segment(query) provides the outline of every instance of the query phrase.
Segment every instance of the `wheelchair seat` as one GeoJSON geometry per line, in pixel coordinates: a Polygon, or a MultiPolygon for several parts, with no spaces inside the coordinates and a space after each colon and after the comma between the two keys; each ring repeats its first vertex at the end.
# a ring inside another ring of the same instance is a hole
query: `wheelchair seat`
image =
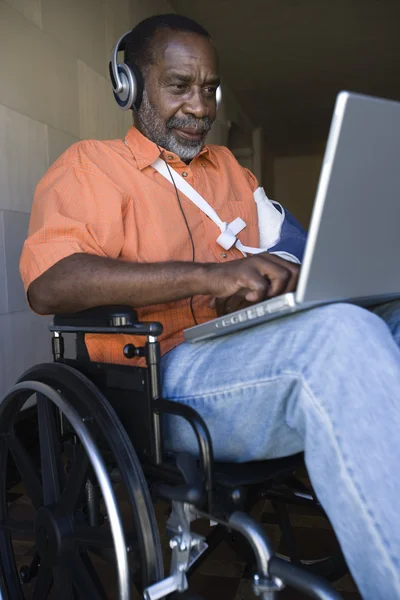
{"type": "Polygon", "coordinates": [[[106,598],[90,558],[93,553],[115,565],[121,600],[128,600],[132,582],[146,600],[157,600],[187,589],[190,575],[223,539],[227,541],[248,564],[256,595],[273,599],[286,583],[316,598],[339,598],[321,575],[332,580],[344,574],[346,566],[339,548],[336,553],[311,562],[303,562],[294,545],[287,506],[302,504],[325,516],[312,490],[296,477],[296,469],[304,466],[302,454],[254,463],[236,464],[217,462],[213,458],[212,441],[205,422],[192,408],[161,397],[159,335],[163,332],[161,323],[140,323],[133,308],[113,306],[95,308],[71,315],[55,315],[51,326],[54,363],[35,366],[24,373],[0,404],[1,458],[4,472],[10,457],[14,462],[37,514],[31,523],[16,523],[7,515],[5,486],[0,484],[0,558],[3,576],[2,584],[4,599],[25,598],[20,580],[37,577],[36,585],[45,600],[52,586],[61,600],[72,600],[76,597],[106,598]],[[87,354],[84,335],[119,333],[148,337],[145,346],[140,348],[128,343],[124,349],[125,357],[145,356],[146,367],[92,362],[87,354]],[[179,415],[190,424],[196,436],[199,449],[198,456],[166,454],[163,446],[162,419],[163,414],[179,415]],[[24,404],[34,393],[37,399],[37,438],[40,449],[37,466],[17,434],[15,424],[24,404]],[[248,515],[260,499],[270,501],[287,550],[283,557],[275,554],[263,528],[248,515]],[[160,537],[153,507],[158,498],[168,503],[171,511],[166,524],[172,552],[170,575],[164,579],[160,537]],[[13,555],[12,536],[17,533],[30,537],[36,549],[31,565],[18,575],[13,555]],[[114,490],[115,485],[122,486],[129,501],[129,525],[124,529],[114,490]],[[218,524],[206,539],[191,531],[191,522],[204,518],[218,524]],[[63,334],[76,334],[78,355],[71,360],[64,357],[63,334]]]}
{"type": "Polygon", "coordinates": [[[216,481],[221,485],[225,487],[232,487],[254,485],[260,484],[266,481],[292,474],[294,469],[304,464],[304,458],[302,453],[286,457],[248,463],[238,463],[216,462],[214,471],[216,481]]]}

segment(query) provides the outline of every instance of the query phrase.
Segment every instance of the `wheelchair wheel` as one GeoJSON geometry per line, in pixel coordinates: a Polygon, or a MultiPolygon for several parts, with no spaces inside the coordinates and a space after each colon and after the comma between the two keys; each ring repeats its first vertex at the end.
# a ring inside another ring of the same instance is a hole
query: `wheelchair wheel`
{"type": "MultiPolygon", "coordinates": [[[[128,525],[122,536],[128,556],[127,574],[139,593],[145,587],[163,578],[163,566],[159,534],[150,496],[138,459],[126,432],[108,401],[84,375],[67,365],[55,363],[36,366],[25,373],[19,381],[26,388],[8,393],[0,405],[0,556],[3,600],[88,600],[118,599],[115,566],[120,572],[118,550],[113,541],[112,516],[104,490],[91,455],[79,440],[78,428],[74,428],[68,412],[74,411],[101,452],[101,457],[107,469],[106,476],[118,472],[118,479],[127,500],[124,518],[128,525]],[[23,492],[29,506],[22,518],[13,515],[8,506],[6,478],[7,465],[12,460],[21,477],[23,492]],[[35,392],[37,401],[32,427],[36,428],[36,438],[39,452],[25,446],[23,440],[18,438],[16,424],[24,404],[35,392]],[[31,564],[22,566],[14,550],[22,541],[31,545],[31,564]],[[63,399],[68,410],[55,408],[51,391],[63,399]]],[[[108,488],[113,490],[108,477],[108,488]]]]}

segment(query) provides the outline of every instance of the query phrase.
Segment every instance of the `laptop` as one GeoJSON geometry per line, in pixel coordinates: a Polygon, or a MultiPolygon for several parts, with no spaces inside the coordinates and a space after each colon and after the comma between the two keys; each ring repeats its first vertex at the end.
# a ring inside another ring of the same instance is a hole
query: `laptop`
{"type": "Polygon", "coordinates": [[[186,342],[196,342],[227,334],[296,312],[325,304],[344,301],[367,307],[400,297],[400,103],[342,91],[337,97],[319,181],[302,265],[296,291],[261,302],[227,315],[184,330],[186,342]]]}

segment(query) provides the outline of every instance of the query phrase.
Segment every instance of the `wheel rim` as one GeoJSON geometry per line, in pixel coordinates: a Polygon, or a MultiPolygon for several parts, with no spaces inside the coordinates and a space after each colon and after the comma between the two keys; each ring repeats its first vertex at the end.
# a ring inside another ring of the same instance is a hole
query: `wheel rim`
{"type": "MultiPolygon", "coordinates": [[[[80,541],[75,532],[72,506],[67,501],[70,495],[62,493],[62,467],[57,462],[59,455],[56,449],[56,431],[50,401],[65,415],[75,431],[90,458],[101,488],[110,520],[111,529],[117,560],[119,592],[121,600],[130,600],[128,565],[125,540],[117,504],[104,463],[91,435],[83,423],[78,413],[72,409],[60,394],[47,385],[37,381],[28,381],[15,385],[1,401],[5,411],[15,398],[37,393],[37,398],[41,460],[41,471],[42,485],[40,490],[40,483],[26,457],[24,469],[30,471],[27,481],[28,494],[37,510],[34,526],[35,532],[36,548],[41,560],[40,583],[46,590],[50,589],[50,581],[53,581],[58,597],[68,599],[74,597],[73,586],[73,572],[77,571],[82,576],[79,556],[75,551],[76,543],[80,541]]],[[[15,438],[8,439],[8,449],[16,460],[20,461],[21,451],[15,438]]]]}
{"type": "MultiPolygon", "coordinates": [[[[17,525],[21,533],[36,540],[41,560],[33,600],[46,599],[53,581],[57,590],[57,600],[75,598],[74,591],[80,599],[79,587],[88,591],[85,597],[102,600],[106,598],[99,581],[95,576],[88,553],[95,548],[100,549],[110,547],[110,533],[105,534],[102,528],[89,528],[86,524],[75,521],[71,524],[56,504],[62,488],[63,506],[77,505],[82,492],[89,466],[87,454],[81,446],[67,481],[62,481],[62,469],[53,458],[58,454],[41,450],[41,467],[43,482],[42,492],[38,475],[21,442],[16,438],[6,434],[13,416],[17,414],[34,387],[32,383],[30,392],[22,393],[18,387],[19,394],[7,409],[3,403],[0,407],[0,429],[3,435],[0,439],[3,467],[6,467],[8,449],[13,457],[35,508],[46,507],[39,510],[35,523],[16,524],[6,517],[5,488],[1,489],[1,541],[6,587],[12,600],[24,598],[12,551],[11,535],[17,525]],[[66,574],[67,569],[51,563],[52,554],[63,556],[63,564],[69,565],[69,570],[74,572],[73,590],[66,574]],[[81,551],[73,553],[67,543],[72,536],[81,551]],[[67,541],[57,545],[57,539],[62,538],[61,532],[67,541]]],[[[95,405],[96,409],[96,420],[107,421],[106,431],[119,438],[126,434],[112,409],[94,386],[78,372],[64,365],[52,364],[35,367],[22,376],[23,385],[28,386],[27,380],[34,378],[36,385],[40,381],[57,388],[68,399],[71,410],[75,410],[81,423],[95,405]]],[[[134,470],[125,467],[131,463],[133,450],[128,439],[119,439],[113,445],[118,447],[122,456],[117,464],[126,468],[125,479],[130,479],[129,499],[134,498],[136,517],[150,521],[151,528],[158,535],[157,524],[153,521],[152,506],[147,504],[147,498],[142,489],[146,482],[136,479],[136,472],[140,465],[136,464],[134,470]]],[[[153,557],[142,556],[142,584],[147,585],[163,577],[161,554],[158,550],[159,539],[154,539],[153,557]]],[[[43,401],[38,401],[38,421],[42,420],[48,428],[49,421],[48,408],[43,401]]],[[[54,436],[48,435],[44,440],[44,446],[54,449],[54,436]]]]}

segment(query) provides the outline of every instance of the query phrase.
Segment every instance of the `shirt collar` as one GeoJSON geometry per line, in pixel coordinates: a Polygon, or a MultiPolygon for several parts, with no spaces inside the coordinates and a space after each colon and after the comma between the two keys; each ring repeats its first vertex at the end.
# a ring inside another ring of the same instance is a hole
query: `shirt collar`
{"type": "MultiPolygon", "coordinates": [[[[156,159],[160,157],[160,151],[156,144],[140,133],[136,127],[132,126],[128,131],[125,139],[125,143],[131,151],[136,162],[138,169],[141,170],[151,165],[156,159]]],[[[193,160],[200,158],[207,158],[215,167],[216,165],[215,160],[208,146],[204,146],[200,152],[193,160]]],[[[174,153],[161,148],[164,157],[170,156],[174,157],[172,162],[180,163],[182,162],[178,156],[174,153]]]]}

